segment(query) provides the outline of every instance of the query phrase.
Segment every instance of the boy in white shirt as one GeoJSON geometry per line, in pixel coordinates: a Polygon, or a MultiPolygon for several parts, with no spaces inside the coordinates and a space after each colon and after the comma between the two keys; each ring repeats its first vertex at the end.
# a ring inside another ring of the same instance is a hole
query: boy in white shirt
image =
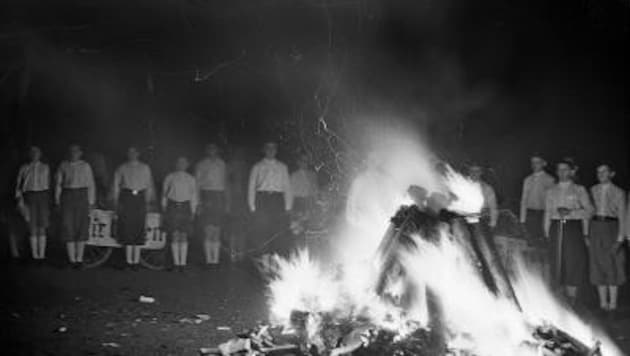
{"type": "Polygon", "coordinates": [[[163,183],[162,198],[162,208],[165,213],[165,227],[170,240],[174,266],[177,270],[182,271],[186,265],[188,248],[188,239],[192,226],[192,219],[198,204],[197,193],[197,189],[195,178],[187,172],[189,164],[187,157],[179,157],[176,162],[176,170],[166,176],[163,183]]]}

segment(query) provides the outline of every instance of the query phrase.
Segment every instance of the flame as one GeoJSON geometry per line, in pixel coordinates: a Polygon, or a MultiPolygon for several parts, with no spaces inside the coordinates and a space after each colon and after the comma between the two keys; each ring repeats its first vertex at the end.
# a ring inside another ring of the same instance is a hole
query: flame
{"type": "Polygon", "coordinates": [[[446,186],[454,197],[448,206],[448,210],[464,215],[468,215],[477,214],[481,212],[484,202],[484,198],[482,192],[480,183],[472,180],[454,171],[451,167],[447,165],[444,180],[446,186]]]}
{"type": "MultiPolygon", "coordinates": [[[[269,305],[272,322],[289,326],[292,312],[296,311],[309,312],[307,329],[310,340],[316,339],[323,328],[320,316],[328,313],[338,317],[359,319],[379,328],[396,331],[401,339],[417,328],[426,328],[428,315],[424,293],[417,293],[414,310],[404,310],[375,293],[375,280],[382,263],[375,253],[380,240],[388,228],[388,221],[405,198],[409,181],[396,176],[400,171],[394,170],[368,171],[354,182],[349,198],[348,223],[335,237],[341,250],[337,260],[329,265],[309,257],[308,251],[301,251],[287,259],[276,257],[277,268],[269,284],[269,305]]],[[[400,263],[404,266],[408,279],[421,289],[428,288],[439,298],[450,348],[468,350],[478,356],[540,355],[532,335],[534,328],[545,323],[553,324],[587,345],[592,345],[596,339],[603,341],[602,354],[606,356],[621,356],[622,354],[607,337],[562,305],[553,295],[539,276],[521,263],[515,265],[516,275],[513,284],[520,307],[507,297],[493,294],[484,283],[464,244],[450,233],[446,227],[440,231],[440,243],[431,243],[419,236],[414,237],[417,247],[402,254],[400,263]]],[[[431,183],[456,198],[449,202],[448,209],[464,215],[479,214],[483,205],[481,185],[448,168],[438,184],[431,183]]],[[[401,293],[406,286],[392,282],[387,292],[394,296],[401,293]]],[[[403,177],[414,176],[405,171],[403,177]]]]}
{"type": "Polygon", "coordinates": [[[282,325],[289,326],[292,312],[299,311],[318,313],[332,312],[343,305],[343,298],[340,292],[340,282],[331,271],[327,271],[321,264],[311,258],[307,250],[301,250],[291,258],[286,259],[275,256],[276,265],[274,274],[268,286],[269,290],[269,305],[273,323],[282,325]]]}

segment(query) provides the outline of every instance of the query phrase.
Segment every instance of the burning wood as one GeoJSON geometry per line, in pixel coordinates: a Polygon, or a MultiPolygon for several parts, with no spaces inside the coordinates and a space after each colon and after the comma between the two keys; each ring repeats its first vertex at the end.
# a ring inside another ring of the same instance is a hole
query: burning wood
{"type": "Polygon", "coordinates": [[[230,356],[237,355],[244,356],[287,355],[299,353],[299,347],[294,344],[276,344],[276,339],[272,334],[268,325],[260,325],[254,329],[237,335],[237,336],[221,344],[216,348],[201,348],[198,353],[202,356],[211,355],[230,356]]]}
{"type": "Polygon", "coordinates": [[[541,326],[536,329],[533,336],[538,342],[538,346],[541,356],[601,356],[600,343],[598,340],[592,347],[588,346],[576,339],[566,332],[563,331],[552,326],[541,326]]]}

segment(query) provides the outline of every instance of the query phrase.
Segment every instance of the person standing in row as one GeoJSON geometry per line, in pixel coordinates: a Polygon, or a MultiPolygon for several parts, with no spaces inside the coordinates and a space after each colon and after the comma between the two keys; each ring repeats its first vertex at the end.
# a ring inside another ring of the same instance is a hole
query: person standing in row
{"type": "Polygon", "coordinates": [[[288,226],[287,213],[292,209],[292,195],[287,165],[276,159],[277,151],[277,143],[268,140],[263,146],[264,158],[254,165],[250,174],[248,189],[248,203],[250,211],[254,214],[254,224],[252,233],[256,235],[254,245],[259,249],[263,259],[263,264],[269,265],[271,253],[286,254],[291,246],[285,235],[289,235],[284,230],[288,226]]]}
{"type": "Polygon", "coordinates": [[[297,170],[292,173],[290,177],[291,186],[293,198],[293,211],[297,214],[303,214],[309,211],[312,207],[317,196],[318,190],[317,174],[309,168],[307,155],[301,154],[297,160],[297,170]]]}
{"type": "Polygon", "coordinates": [[[195,177],[199,193],[200,203],[199,212],[199,224],[202,231],[205,260],[206,265],[210,266],[214,266],[218,264],[221,244],[221,232],[225,215],[229,207],[226,194],[227,182],[227,172],[225,163],[219,154],[219,147],[212,143],[207,145],[205,151],[206,157],[199,161],[195,169],[195,177]]]}
{"type": "Polygon", "coordinates": [[[140,154],[138,148],[133,146],[128,148],[127,153],[128,161],[119,166],[114,175],[113,190],[114,203],[117,208],[118,223],[117,234],[119,242],[125,246],[125,253],[127,266],[135,270],[139,265],[141,247],[145,242],[145,226],[148,207],[154,195],[153,179],[150,167],[139,160],[140,154]]]}
{"type": "Polygon", "coordinates": [[[46,244],[47,240],[46,235],[46,230],[49,225],[49,207],[50,203],[49,182],[49,166],[41,161],[42,152],[38,146],[32,146],[29,151],[30,162],[21,167],[18,174],[15,195],[18,202],[18,207],[28,224],[30,235],[29,239],[32,259],[38,262],[42,262],[45,258],[46,244]]]}
{"type": "Polygon", "coordinates": [[[617,307],[618,286],[625,283],[625,255],[621,247],[624,241],[625,199],[625,192],[611,181],[616,173],[606,164],[602,164],[597,169],[598,184],[590,188],[594,204],[594,214],[590,223],[590,242],[589,246],[590,258],[590,280],[592,284],[597,286],[600,304],[600,308],[605,311],[614,311],[617,307]]]}
{"type": "Polygon", "coordinates": [[[81,268],[83,261],[85,242],[88,238],[88,218],[90,208],[94,206],[95,200],[95,184],[92,170],[89,164],[81,159],[83,151],[79,145],[71,145],[69,149],[69,160],[63,161],[57,170],[56,177],[55,202],[61,208],[61,222],[62,236],[66,243],[69,263],[75,268],[81,268]]]}
{"type": "Polygon", "coordinates": [[[469,175],[471,180],[480,184],[483,201],[481,215],[478,222],[471,224],[471,238],[472,248],[480,253],[483,258],[477,260],[482,277],[487,285],[492,289],[494,293],[505,295],[513,300],[516,300],[515,293],[511,285],[506,271],[501,262],[494,238],[494,231],[497,225],[499,214],[497,200],[495,192],[491,185],[487,183],[483,180],[483,167],[477,164],[473,164],[469,169],[469,175]]]}
{"type": "Polygon", "coordinates": [[[527,236],[530,240],[540,240],[544,238],[543,223],[544,217],[546,193],[555,183],[554,178],[545,171],[547,163],[541,156],[535,155],[531,157],[531,168],[533,172],[524,179],[522,190],[520,209],[520,223],[524,225],[527,236]]]}
{"type": "Polygon", "coordinates": [[[165,228],[170,239],[174,266],[178,270],[182,272],[187,263],[188,243],[188,237],[192,229],[193,217],[198,204],[197,195],[197,189],[194,177],[187,172],[189,164],[187,157],[179,157],[176,162],[175,171],[166,176],[163,183],[162,198],[162,209],[165,213],[165,228]]]}
{"type": "Polygon", "coordinates": [[[574,179],[577,168],[572,160],[566,159],[557,164],[558,183],[547,191],[545,207],[544,228],[545,237],[551,239],[552,245],[552,266],[554,279],[558,286],[564,286],[564,292],[573,306],[577,299],[578,286],[582,283],[587,272],[587,250],[589,226],[589,219],[592,209],[591,203],[586,189],[581,185],[575,184],[574,179]]]}
{"type": "Polygon", "coordinates": [[[482,225],[486,235],[490,232],[490,230],[495,228],[497,224],[499,215],[496,195],[494,189],[482,179],[483,173],[483,168],[479,165],[475,164],[469,167],[469,175],[472,180],[480,184],[484,201],[482,211],[482,217],[480,224],[482,225]]]}

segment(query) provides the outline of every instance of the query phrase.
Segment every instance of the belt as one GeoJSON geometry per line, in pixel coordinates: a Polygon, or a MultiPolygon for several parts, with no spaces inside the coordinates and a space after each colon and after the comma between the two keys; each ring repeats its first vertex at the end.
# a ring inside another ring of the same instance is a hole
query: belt
{"type": "Polygon", "coordinates": [[[180,202],[169,199],[168,202],[168,204],[170,204],[178,206],[187,205],[191,204],[191,200],[180,202]]]}
{"type": "Polygon", "coordinates": [[[258,191],[255,193],[260,194],[270,195],[275,194],[281,194],[284,192],[278,191],[258,191]]]}
{"type": "Polygon", "coordinates": [[[544,212],[544,209],[539,209],[527,208],[526,211],[537,212],[544,212]]]}
{"type": "Polygon", "coordinates": [[[597,221],[618,221],[618,218],[614,217],[598,215],[596,215],[592,217],[592,220],[597,221]]]}
{"type": "Polygon", "coordinates": [[[132,194],[133,195],[138,195],[144,192],[144,190],[134,190],[125,188],[121,190],[132,194]]]}

